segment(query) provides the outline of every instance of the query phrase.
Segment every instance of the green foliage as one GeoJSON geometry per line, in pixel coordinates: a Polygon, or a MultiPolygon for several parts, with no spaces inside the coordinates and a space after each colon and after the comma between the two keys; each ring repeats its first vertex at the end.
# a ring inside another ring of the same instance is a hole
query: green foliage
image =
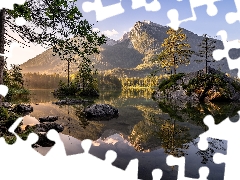
{"type": "Polygon", "coordinates": [[[59,84],[58,89],[54,91],[54,95],[59,96],[74,96],[72,97],[81,96],[98,96],[98,88],[97,79],[92,74],[82,73],[82,71],[79,71],[76,75],[75,73],[75,78],[73,78],[72,82],[71,82],[68,84],[62,81],[59,82],[59,84]]]}
{"type": "Polygon", "coordinates": [[[167,89],[168,89],[174,85],[175,85],[177,80],[181,79],[185,74],[183,73],[178,73],[180,74],[175,74],[171,75],[169,79],[164,80],[160,83],[158,88],[160,89],[158,90],[165,91],[167,89]]]}
{"type": "Polygon", "coordinates": [[[97,81],[99,89],[106,89],[110,90],[108,89],[120,90],[122,88],[122,84],[120,80],[115,76],[110,75],[98,74],[97,77],[97,81]]]}
{"type": "Polygon", "coordinates": [[[35,129],[31,126],[27,127],[29,128],[25,128],[27,129],[25,130],[20,133],[18,133],[18,135],[21,139],[26,140],[27,140],[27,139],[30,133],[31,134],[34,130],[35,129]]]}
{"type": "Polygon", "coordinates": [[[23,83],[24,85],[23,75],[22,77],[21,69],[19,65],[11,65],[11,69],[12,68],[9,72],[6,67],[5,67],[3,75],[5,75],[2,77],[4,77],[3,81],[6,86],[8,86],[9,90],[7,95],[4,99],[6,100],[4,101],[17,101],[15,100],[21,98],[25,98],[25,100],[27,100],[27,96],[30,94],[29,90],[24,88],[23,83]]]}
{"type": "Polygon", "coordinates": [[[120,79],[122,84],[122,87],[125,88],[149,88],[156,87],[159,83],[160,80],[164,78],[164,76],[147,76],[143,78],[137,77],[130,77],[122,78],[120,79]]]}
{"type": "Polygon", "coordinates": [[[16,137],[6,130],[10,128],[10,127],[15,121],[19,116],[20,118],[20,116],[12,112],[8,112],[8,110],[6,108],[2,107],[0,107],[0,136],[5,138],[5,140],[8,144],[12,144],[16,141],[16,137]]]}
{"type": "Polygon", "coordinates": [[[25,20],[31,20],[31,11],[28,7],[28,3],[26,1],[25,3],[21,5],[17,4],[12,5],[14,6],[14,10],[8,10],[7,13],[13,17],[15,18],[20,17],[24,17],[25,20]]]}
{"type": "Polygon", "coordinates": [[[236,80],[235,79],[232,83],[232,86],[238,91],[240,91],[240,83],[236,80]]]}
{"type": "Polygon", "coordinates": [[[9,118],[8,110],[6,108],[2,107],[0,107],[0,118],[1,122],[3,120],[5,120],[9,118]]]}
{"type": "Polygon", "coordinates": [[[76,77],[75,81],[78,86],[78,87],[80,90],[79,95],[89,96],[94,95],[92,96],[96,96],[98,92],[98,86],[97,81],[95,75],[96,77],[97,71],[93,72],[92,63],[90,59],[88,58],[83,58],[83,60],[79,66],[79,70],[76,77]]]}
{"type": "MultiPolygon", "coordinates": [[[[14,5],[14,10],[6,10],[6,24],[5,29],[9,28],[20,37],[22,38],[25,43],[21,43],[27,47],[29,42],[40,44],[47,48],[52,46],[53,55],[59,55],[60,59],[68,62],[68,71],[71,62],[79,61],[79,70],[85,75],[80,77],[84,79],[91,74],[92,63],[88,56],[99,52],[99,46],[107,42],[104,35],[99,36],[98,32],[94,32],[91,24],[85,19],[83,19],[82,13],[78,9],[76,5],[76,0],[71,1],[65,0],[44,0],[40,1],[36,0],[27,0],[22,6],[14,5]],[[26,17],[26,20],[32,25],[28,25],[19,27],[14,24],[14,19],[20,16],[26,17]],[[35,31],[36,27],[40,31],[35,31]]],[[[5,35],[5,42],[8,44],[15,40],[10,34],[3,34],[8,31],[3,31],[1,36],[5,35]]],[[[86,81],[90,81],[90,77],[87,77],[86,81]]]]}
{"type": "Polygon", "coordinates": [[[59,96],[77,96],[75,95],[79,92],[79,88],[78,90],[76,83],[70,82],[69,86],[67,83],[66,83],[60,80],[58,89],[54,92],[54,95],[59,96]]]}
{"type": "Polygon", "coordinates": [[[223,76],[218,74],[204,74],[201,76],[196,77],[198,78],[194,78],[189,81],[188,85],[183,86],[183,88],[187,90],[187,95],[189,95],[193,92],[194,92],[200,95],[205,93],[213,86],[219,87],[219,90],[221,94],[222,98],[229,98],[230,94],[230,91],[227,86],[228,85],[226,81],[223,80],[223,76]]]}
{"type": "MultiPolygon", "coordinates": [[[[15,143],[16,139],[16,136],[13,134],[7,131],[7,129],[9,129],[16,120],[16,119],[20,117],[22,115],[9,111],[7,111],[9,110],[3,107],[0,107],[0,136],[4,137],[6,142],[9,144],[11,144],[15,143]]],[[[20,132],[16,132],[21,139],[26,140],[29,134],[33,132],[35,130],[31,127],[26,130],[20,130],[20,132]]],[[[22,124],[21,122],[20,125],[16,128],[19,129],[22,124]]]]}
{"type": "Polygon", "coordinates": [[[166,33],[170,36],[169,37],[165,39],[161,46],[163,48],[161,52],[158,56],[158,57],[152,60],[152,62],[157,63],[159,63],[162,69],[163,68],[169,70],[173,67],[174,71],[174,74],[176,74],[176,67],[177,69],[180,64],[185,64],[185,65],[189,64],[191,55],[194,53],[190,50],[191,46],[188,44],[187,39],[187,35],[182,32],[183,30],[184,29],[180,28],[176,31],[174,29],[170,28],[166,33]]]}

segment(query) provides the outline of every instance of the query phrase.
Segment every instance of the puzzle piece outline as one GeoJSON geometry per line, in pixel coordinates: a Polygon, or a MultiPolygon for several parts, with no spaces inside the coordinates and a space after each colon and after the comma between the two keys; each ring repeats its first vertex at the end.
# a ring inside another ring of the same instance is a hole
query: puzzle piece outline
{"type": "Polygon", "coordinates": [[[158,0],[154,0],[150,3],[147,3],[146,0],[132,0],[132,9],[135,9],[133,10],[143,7],[145,7],[145,10],[148,11],[154,11],[152,12],[156,11],[159,11],[161,9],[161,5],[159,1],[158,0]]]}
{"type": "MultiPolygon", "coordinates": [[[[166,162],[168,166],[172,166],[177,165],[178,167],[178,173],[177,180],[194,180],[194,178],[190,178],[185,176],[185,157],[174,157],[173,155],[169,155],[168,157],[167,155],[166,162]]],[[[205,166],[204,166],[199,169],[199,176],[198,180],[207,180],[207,178],[209,174],[209,168],[205,166]]]]}
{"type": "Polygon", "coordinates": [[[239,21],[240,23],[240,1],[238,0],[234,0],[237,11],[238,12],[231,12],[227,13],[225,17],[226,21],[228,24],[232,24],[236,22],[237,21],[239,21]]]}
{"type": "Polygon", "coordinates": [[[122,0],[119,1],[121,2],[112,5],[107,6],[103,6],[101,0],[94,0],[94,2],[83,2],[82,7],[83,11],[88,12],[94,11],[95,9],[96,16],[96,20],[99,21],[105,20],[106,19],[110,17],[111,17],[124,13],[125,11],[122,7],[121,3],[122,0]],[[96,10],[97,8],[98,10],[97,12],[96,10]]]}
{"type": "Polygon", "coordinates": [[[207,5],[207,9],[206,11],[209,16],[215,16],[217,14],[218,10],[215,4],[213,3],[218,2],[223,0],[200,0],[202,1],[194,0],[189,0],[191,5],[191,7],[192,17],[187,18],[180,21],[179,20],[179,14],[177,10],[176,9],[172,9],[167,12],[167,15],[169,19],[171,22],[167,24],[169,26],[176,30],[178,29],[181,23],[189,21],[196,21],[197,19],[196,13],[195,12],[195,8],[205,5],[207,5]]]}
{"type": "MultiPolygon", "coordinates": [[[[221,30],[216,34],[219,36],[221,36],[224,47],[224,49],[217,49],[213,51],[213,58],[218,61],[226,57],[228,64],[230,70],[235,69],[238,67],[240,59],[240,57],[236,59],[231,59],[229,55],[229,51],[234,48],[240,48],[240,44],[239,40],[227,41],[227,32],[225,30],[221,30]]],[[[240,71],[238,71],[238,77],[240,77],[240,71]]]]}
{"type": "MultiPolygon", "coordinates": [[[[231,22],[228,20],[227,19],[228,19],[227,16],[229,17],[230,16],[234,14],[231,13],[229,13],[226,15],[226,21],[231,22]]],[[[216,156],[213,157],[216,157],[218,159],[220,158],[216,156]]],[[[57,147],[56,145],[56,147],[54,146],[56,149],[57,147]]],[[[190,20],[189,18],[187,21],[190,20]]],[[[193,17],[192,17],[193,19],[195,18],[193,17]]],[[[226,51],[225,48],[224,51],[226,51]]],[[[217,1],[219,0],[215,0],[217,1]]],[[[228,23],[230,24],[232,23],[228,23]]],[[[221,158],[223,158],[222,156],[221,158]]],[[[97,1],[98,0],[96,0],[96,1],[97,1]]],[[[195,13],[195,12],[194,11],[194,13],[195,13]]],[[[235,14],[236,14],[236,13],[235,12],[235,14]]],[[[195,17],[196,19],[196,16],[195,17]]],[[[10,129],[9,130],[10,132],[10,129]]],[[[14,133],[14,132],[13,131],[13,133],[14,133]]],[[[49,136],[49,138],[50,138],[50,137],[49,136]]],[[[19,139],[18,138],[18,140],[19,140],[19,139]]],[[[107,157],[107,154],[106,155],[107,157]]],[[[216,153],[216,155],[217,155],[217,154],[216,153]]],[[[110,154],[110,156],[111,156],[111,155],[110,154]]],[[[225,158],[225,155],[224,156],[225,158]]],[[[107,158],[106,157],[106,159],[107,159],[107,158]]],[[[221,164],[221,161],[220,162],[221,164]]],[[[154,171],[153,170],[153,172],[154,172],[154,171]]]]}
{"type": "MultiPolygon", "coordinates": [[[[214,163],[219,164],[225,162],[225,167],[224,180],[232,179],[234,177],[238,177],[238,168],[235,164],[239,159],[240,161],[240,156],[238,155],[238,151],[240,147],[240,145],[237,143],[239,139],[239,136],[235,133],[239,131],[240,125],[240,121],[236,122],[233,123],[229,118],[227,118],[223,121],[217,125],[214,122],[214,118],[210,115],[209,115],[204,118],[204,122],[209,128],[208,130],[200,135],[199,134],[200,139],[198,145],[199,149],[204,150],[206,150],[208,146],[207,139],[208,137],[220,139],[225,140],[227,140],[228,144],[227,149],[227,153],[228,154],[224,155],[220,153],[215,153],[213,157],[214,163]],[[232,129],[226,133],[223,133],[223,131],[226,131],[226,128],[232,129]]],[[[240,115],[240,111],[238,111],[239,116],[240,115]]]]}

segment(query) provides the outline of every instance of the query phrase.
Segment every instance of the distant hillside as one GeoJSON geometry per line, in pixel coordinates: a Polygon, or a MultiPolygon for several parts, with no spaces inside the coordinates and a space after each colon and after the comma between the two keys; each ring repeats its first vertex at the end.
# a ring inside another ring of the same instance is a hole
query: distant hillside
{"type": "MultiPolygon", "coordinates": [[[[101,46],[101,53],[92,57],[95,68],[99,71],[106,71],[113,74],[120,76],[126,75],[127,76],[145,76],[151,72],[151,66],[144,64],[142,60],[145,55],[134,49],[132,42],[136,39],[130,38],[129,34],[141,34],[145,32],[151,37],[155,39],[158,44],[161,44],[167,36],[166,32],[169,28],[152,22],[146,21],[143,22],[137,21],[131,30],[131,31],[123,35],[123,36],[120,40],[116,41],[109,38],[107,39],[107,43],[101,46]]],[[[22,64],[23,73],[30,72],[36,72],[50,74],[57,72],[62,75],[66,74],[66,62],[60,60],[59,56],[52,56],[52,50],[48,48],[48,50],[22,64]]],[[[177,70],[177,72],[191,72],[199,70],[204,68],[205,66],[204,62],[199,64],[194,61],[197,57],[192,56],[189,66],[180,66],[177,70]]],[[[189,43],[194,51],[198,51],[198,44],[202,41],[202,37],[197,35],[190,31],[184,29],[184,33],[187,35],[189,43]]],[[[217,69],[221,69],[222,72],[227,72],[233,76],[237,76],[237,69],[235,70],[229,71],[228,65],[226,59],[221,60],[210,65],[217,69]]],[[[240,52],[237,50],[233,50],[229,52],[231,57],[236,58],[240,56],[240,52]]],[[[217,40],[216,47],[220,49],[223,49],[222,41],[217,40]]],[[[71,69],[72,73],[76,71],[77,67],[77,64],[72,64],[71,69]]]]}

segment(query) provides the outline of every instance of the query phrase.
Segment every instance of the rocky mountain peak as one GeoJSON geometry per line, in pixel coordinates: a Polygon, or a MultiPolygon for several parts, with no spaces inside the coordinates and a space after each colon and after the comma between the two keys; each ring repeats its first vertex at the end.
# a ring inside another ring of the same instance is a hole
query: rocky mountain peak
{"type": "Polygon", "coordinates": [[[118,42],[110,38],[106,37],[106,41],[107,39],[106,44],[107,45],[112,46],[118,43],[118,42]]]}
{"type": "MultiPolygon", "coordinates": [[[[157,44],[161,44],[168,36],[166,32],[170,27],[160,25],[152,22],[144,20],[145,21],[139,21],[134,24],[132,29],[128,32],[124,34],[122,38],[117,41],[107,37],[107,42],[102,46],[100,54],[94,58],[94,67],[101,71],[118,69],[117,72],[124,71],[131,76],[143,76],[147,75],[143,73],[141,74],[137,73],[130,74],[130,69],[136,68],[143,63],[144,54],[140,53],[140,51],[134,48],[133,43],[135,39],[139,37],[145,31],[157,44]]],[[[31,59],[27,62],[22,65],[23,72],[37,72],[41,73],[52,74],[55,72],[60,72],[64,73],[63,69],[66,69],[66,62],[60,60],[58,56],[53,57],[51,48],[40,55],[36,57],[31,59]]],[[[199,44],[202,40],[202,36],[199,36],[190,31],[183,29],[183,32],[187,35],[189,44],[191,45],[192,50],[197,52],[199,49],[199,44]]],[[[180,65],[176,72],[193,72],[204,68],[204,62],[198,64],[194,61],[197,57],[192,56],[190,64],[186,67],[180,65]]],[[[222,72],[226,72],[234,76],[236,76],[237,71],[235,70],[230,71],[227,63],[226,59],[211,64],[211,67],[220,68],[222,72]]],[[[235,57],[239,57],[239,51],[230,51],[231,58],[235,57]]],[[[217,39],[216,48],[219,49],[223,49],[223,45],[221,41],[217,39]]],[[[75,71],[73,70],[71,73],[75,71]]]]}

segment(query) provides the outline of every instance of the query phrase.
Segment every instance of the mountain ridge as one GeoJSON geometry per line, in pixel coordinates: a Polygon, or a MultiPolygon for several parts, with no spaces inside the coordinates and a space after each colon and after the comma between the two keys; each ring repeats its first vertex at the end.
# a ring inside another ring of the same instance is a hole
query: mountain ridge
{"type": "MultiPolygon", "coordinates": [[[[137,67],[141,66],[144,67],[145,65],[142,61],[145,55],[140,53],[139,51],[134,48],[133,43],[131,43],[135,40],[130,38],[130,34],[135,34],[139,35],[145,32],[158,43],[161,44],[164,39],[168,37],[166,33],[169,27],[164,26],[150,21],[136,22],[131,30],[123,35],[119,40],[114,40],[108,37],[107,38],[107,42],[100,47],[100,54],[94,55],[92,56],[93,64],[96,69],[101,72],[110,71],[115,75],[120,76],[134,76],[137,74],[141,75],[138,71],[143,70],[144,72],[144,68],[139,70],[137,67]],[[132,71],[132,73],[127,73],[124,71],[132,71]],[[115,70],[121,73],[114,73],[115,70]]],[[[23,73],[32,72],[36,72],[48,74],[58,73],[61,75],[66,75],[65,71],[67,66],[67,62],[63,61],[62,62],[58,56],[52,56],[51,48],[22,64],[21,66],[23,73]]],[[[204,62],[199,64],[195,63],[196,56],[192,56],[189,66],[179,66],[176,72],[191,72],[199,70],[204,68],[204,62]]],[[[199,36],[188,30],[184,29],[183,28],[183,32],[187,35],[189,44],[190,44],[192,50],[197,51],[198,49],[198,44],[202,41],[202,36],[199,36]]],[[[216,69],[221,68],[221,72],[222,71],[229,74],[233,76],[237,76],[237,69],[229,70],[229,69],[226,59],[222,59],[224,60],[218,61],[211,66],[216,69]]],[[[216,45],[217,49],[223,49],[223,44],[221,40],[217,40],[216,45]]],[[[77,69],[77,64],[71,63],[71,73],[74,73],[77,69]]],[[[240,53],[237,51],[233,51],[231,57],[239,57],[240,53]]],[[[145,73],[143,73],[143,76],[151,72],[151,68],[148,66],[145,73]]]]}

